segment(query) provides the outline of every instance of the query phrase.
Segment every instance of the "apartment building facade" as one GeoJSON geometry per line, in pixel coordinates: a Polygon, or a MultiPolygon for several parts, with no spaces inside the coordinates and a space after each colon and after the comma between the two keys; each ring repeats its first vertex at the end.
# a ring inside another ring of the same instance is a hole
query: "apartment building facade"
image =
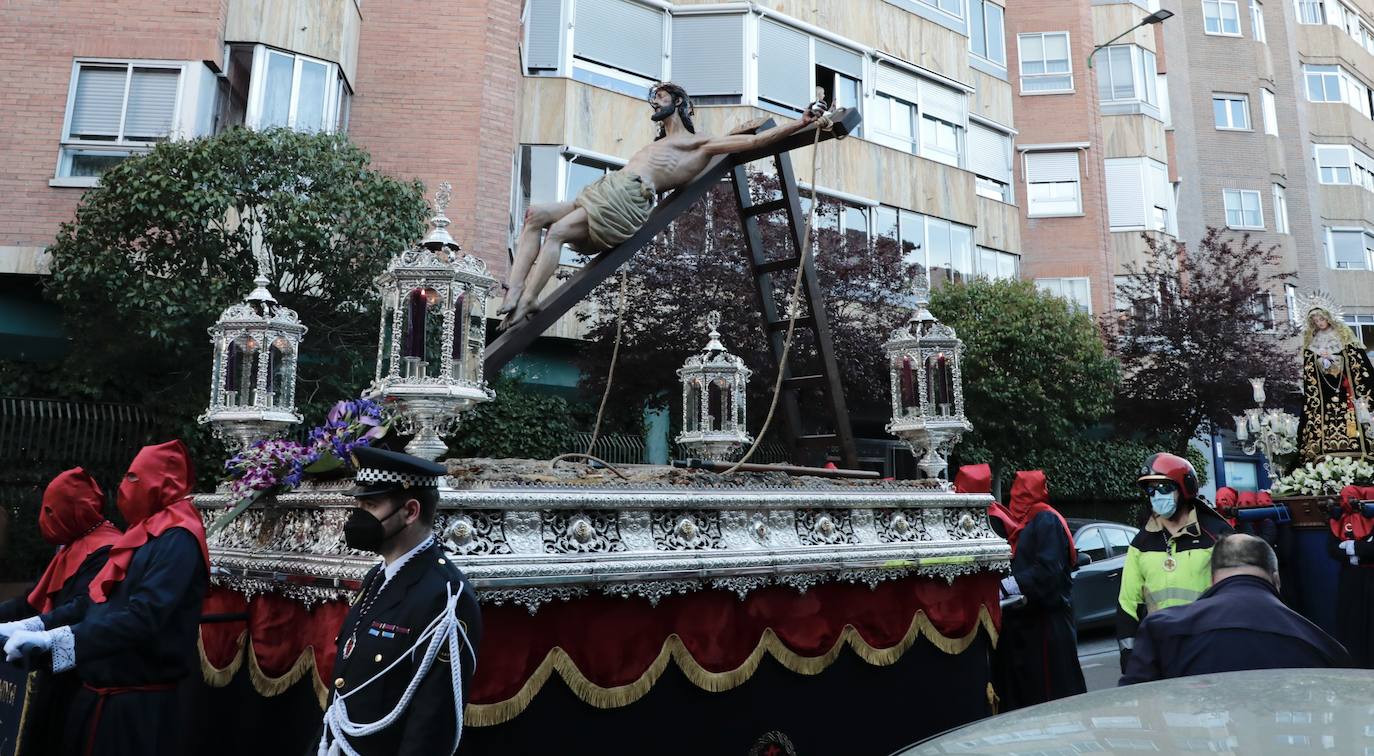
{"type": "Polygon", "coordinates": [[[1073,0],[1058,2],[1031,0],[1017,5],[1005,35],[1014,60],[1012,68],[1019,128],[1016,183],[1027,193],[1023,218],[1023,276],[1072,302],[1077,309],[1100,316],[1116,308],[1115,278],[1140,259],[1145,249],[1142,232],[1171,238],[1178,233],[1175,163],[1170,134],[1167,66],[1154,24],[1141,25],[1144,18],[1158,8],[1145,3],[1073,0]]]}

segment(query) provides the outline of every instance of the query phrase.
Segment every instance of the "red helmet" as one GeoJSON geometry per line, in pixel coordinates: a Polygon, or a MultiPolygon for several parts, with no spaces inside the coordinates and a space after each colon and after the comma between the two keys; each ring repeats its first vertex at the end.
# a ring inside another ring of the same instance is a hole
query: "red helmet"
{"type": "Polygon", "coordinates": [[[1180,490],[1186,498],[1196,497],[1199,489],[1199,482],[1195,469],[1189,461],[1176,455],[1167,453],[1156,453],[1146,460],[1136,484],[1141,485],[1151,481],[1172,481],[1180,490]]]}

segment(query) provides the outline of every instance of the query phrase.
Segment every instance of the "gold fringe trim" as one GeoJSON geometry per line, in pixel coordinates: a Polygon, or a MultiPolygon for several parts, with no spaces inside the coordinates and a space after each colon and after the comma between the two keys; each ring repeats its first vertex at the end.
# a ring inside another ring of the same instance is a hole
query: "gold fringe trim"
{"type": "Polygon", "coordinates": [[[225,687],[232,681],[247,660],[249,678],[256,692],[265,697],[273,697],[283,693],[309,674],[321,712],[327,707],[329,691],[318,675],[314,646],[308,646],[286,673],[277,677],[268,676],[261,668],[252,648],[252,642],[245,630],[237,639],[237,649],[231,662],[224,668],[215,667],[206,655],[202,639],[197,639],[204,681],[212,687],[225,687]]]}
{"type": "Polygon", "coordinates": [[[465,724],[478,727],[498,725],[513,719],[527,707],[555,671],[580,700],[598,708],[618,708],[634,703],[650,691],[672,660],[693,684],[709,692],[723,692],[739,686],[752,677],[766,653],[790,671],[805,675],[816,675],[830,666],[847,645],[865,662],[875,666],[889,666],[898,661],[921,636],[942,652],[954,655],[961,653],[971,645],[981,629],[996,643],[997,631],[987,608],[982,606],[973,630],[959,639],[941,635],[923,612],[917,611],[904,637],[889,648],[876,648],[867,643],[852,625],[846,625],[831,648],[820,656],[803,656],[788,648],[769,627],[764,630],[759,643],[739,667],[723,672],[713,672],[704,668],[694,659],[676,633],[668,637],[658,655],[636,681],[621,686],[601,687],[587,678],[562,648],[554,647],[512,698],[492,704],[468,704],[465,708],[465,724]]]}

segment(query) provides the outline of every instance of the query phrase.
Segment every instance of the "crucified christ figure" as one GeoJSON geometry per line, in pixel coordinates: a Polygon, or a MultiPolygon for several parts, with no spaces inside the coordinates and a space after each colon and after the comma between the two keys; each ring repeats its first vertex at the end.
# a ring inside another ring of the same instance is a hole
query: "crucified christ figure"
{"type": "Polygon", "coordinates": [[[506,316],[500,328],[505,329],[531,316],[538,308],[538,297],[558,266],[561,246],[567,244],[585,254],[597,254],[617,246],[638,231],[654,206],[656,196],[683,187],[703,171],[714,156],[767,146],[804,128],[816,119],[816,112],[809,108],[800,119],[782,124],[758,134],[747,134],[759,126],[761,119],[743,125],[728,135],[719,137],[696,135],[691,117],[694,112],[687,94],[680,86],[662,82],[651,89],[652,120],[659,125],[658,139],[636,152],[622,169],[610,172],[582,190],[574,201],[535,205],[527,210],[516,244],[515,257],[506,282],[507,294],[498,313],[506,316]]]}

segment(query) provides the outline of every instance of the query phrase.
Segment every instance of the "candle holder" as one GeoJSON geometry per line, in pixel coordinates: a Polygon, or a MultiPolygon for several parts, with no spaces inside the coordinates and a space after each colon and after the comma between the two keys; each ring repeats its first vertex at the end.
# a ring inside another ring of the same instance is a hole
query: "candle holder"
{"type": "Polygon", "coordinates": [[[1286,473],[1286,467],[1279,459],[1296,453],[1298,443],[1297,434],[1298,418],[1290,413],[1276,408],[1265,409],[1262,405],[1266,398],[1264,388],[1265,378],[1249,378],[1257,407],[1246,409],[1244,415],[1234,416],[1236,437],[1246,454],[1262,454],[1265,459],[1266,470],[1271,479],[1277,479],[1286,473]]]}

